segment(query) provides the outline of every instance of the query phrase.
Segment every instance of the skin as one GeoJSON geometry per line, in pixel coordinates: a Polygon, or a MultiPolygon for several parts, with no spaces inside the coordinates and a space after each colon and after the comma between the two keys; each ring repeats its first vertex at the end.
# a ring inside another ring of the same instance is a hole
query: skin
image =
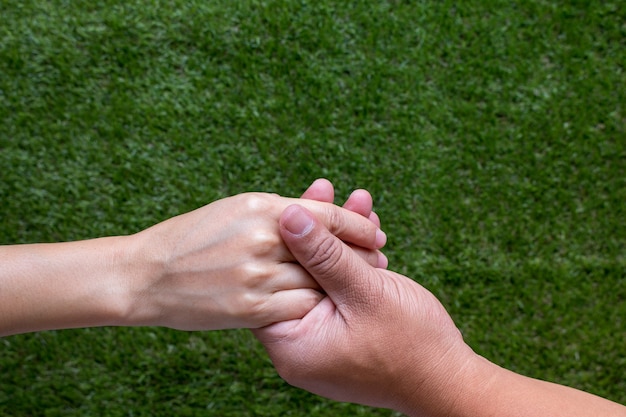
{"type": "Polygon", "coordinates": [[[334,192],[329,182],[323,180],[314,182],[301,199],[285,198],[274,194],[248,193],[223,199],[188,213],[167,220],[134,235],[109,237],[75,242],[0,246],[0,336],[43,330],[100,326],[163,326],[184,330],[204,330],[260,327],[279,321],[300,318],[323,298],[316,281],[297,263],[282,241],[278,228],[279,216],[288,205],[298,202],[311,210],[340,238],[351,244],[358,255],[373,265],[386,266],[386,258],[377,250],[385,244],[385,235],[371,220],[371,198],[367,192],[358,191],[345,204],[355,212],[333,205],[334,192]]]}
{"type": "Polygon", "coordinates": [[[411,416],[458,417],[507,416],[626,416],[626,407],[578,390],[526,377],[504,369],[475,354],[466,343],[443,306],[429,291],[405,276],[370,265],[337,238],[307,209],[298,204],[287,208],[280,218],[280,232],[287,246],[297,260],[319,284],[326,294],[313,309],[301,318],[274,324],[254,331],[259,340],[264,344],[279,374],[290,384],[332,399],[394,409],[411,416]]]}

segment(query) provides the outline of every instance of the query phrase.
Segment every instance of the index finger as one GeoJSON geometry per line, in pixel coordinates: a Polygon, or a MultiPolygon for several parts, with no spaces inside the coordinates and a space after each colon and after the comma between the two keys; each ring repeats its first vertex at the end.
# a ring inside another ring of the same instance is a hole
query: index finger
{"type": "Polygon", "coordinates": [[[324,224],[329,231],[343,241],[368,249],[381,249],[385,244],[387,239],[386,234],[369,219],[359,214],[330,203],[301,199],[292,199],[294,204],[295,203],[305,207],[313,213],[320,222],[324,224]]]}

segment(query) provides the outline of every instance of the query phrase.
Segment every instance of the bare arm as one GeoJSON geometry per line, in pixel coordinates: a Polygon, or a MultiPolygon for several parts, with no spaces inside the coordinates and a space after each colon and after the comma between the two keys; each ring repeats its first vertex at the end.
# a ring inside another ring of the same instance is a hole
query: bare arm
{"type": "Polygon", "coordinates": [[[39,330],[120,324],[124,316],[128,297],[125,288],[130,277],[141,272],[134,267],[132,260],[134,256],[130,237],[111,237],[85,241],[64,243],[0,246],[0,336],[39,330]]]}
{"type": "MultiPolygon", "coordinates": [[[[247,193],[217,201],[194,211],[172,218],[134,235],[64,243],[0,246],[0,336],[40,330],[111,325],[155,325],[187,330],[204,330],[243,327],[257,327],[281,320],[300,317],[321,299],[318,285],[303,268],[296,263],[279,235],[278,218],[285,207],[297,201],[313,210],[337,236],[356,245],[361,256],[377,266],[384,258],[376,249],[384,244],[385,236],[368,218],[372,206],[350,199],[362,213],[340,208],[329,202],[286,198],[271,194],[247,193]]],[[[304,196],[320,190],[328,196],[328,188],[314,185],[304,196]]]]}
{"type": "Polygon", "coordinates": [[[521,375],[497,366],[482,358],[478,358],[474,373],[467,376],[470,384],[463,389],[463,394],[456,405],[454,415],[463,416],[479,416],[533,417],[556,416],[570,417],[603,416],[621,417],[626,416],[626,407],[616,403],[583,391],[557,384],[531,378],[521,375]]]}

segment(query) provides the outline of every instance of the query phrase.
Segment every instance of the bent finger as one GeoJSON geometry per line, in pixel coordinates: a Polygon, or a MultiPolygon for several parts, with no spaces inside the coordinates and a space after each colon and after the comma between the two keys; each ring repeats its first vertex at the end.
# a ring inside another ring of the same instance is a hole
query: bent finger
{"type": "Polygon", "coordinates": [[[303,206],[312,212],[319,221],[326,226],[329,231],[343,241],[369,249],[380,249],[386,244],[386,234],[371,221],[367,218],[357,213],[334,205],[334,204],[303,200],[294,199],[294,203],[303,206]]]}
{"type": "Polygon", "coordinates": [[[379,216],[373,211],[372,211],[369,216],[369,220],[373,223],[379,228],[381,228],[381,224],[379,216]]]}
{"type": "Polygon", "coordinates": [[[306,288],[317,290],[321,290],[320,286],[314,278],[299,264],[295,262],[286,262],[277,265],[274,269],[275,272],[263,284],[264,291],[275,293],[275,292],[287,290],[306,288]]]}
{"type": "Polygon", "coordinates": [[[258,328],[268,326],[273,323],[295,320],[301,319],[315,307],[325,296],[325,295],[313,289],[307,288],[278,291],[271,295],[261,308],[262,311],[258,313],[256,323],[252,324],[250,328],[258,328]]]}
{"type": "Polygon", "coordinates": [[[385,269],[388,265],[388,261],[385,255],[381,251],[377,250],[373,250],[367,249],[357,246],[351,244],[347,244],[357,255],[370,265],[377,268],[381,268],[385,269]]]}
{"type": "Polygon", "coordinates": [[[334,203],[334,188],[332,184],[329,180],[323,178],[319,178],[314,181],[301,196],[300,198],[330,203],[334,203]]]}
{"type": "Polygon", "coordinates": [[[367,218],[369,218],[369,216],[372,211],[373,204],[373,200],[370,193],[366,190],[362,189],[354,190],[344,204],[342,208],[358,213],[367,218]]]}
{"type": "MultiPolygon", "coordinates": [[[[285,209],[280,219],[280,232],[287,246],[299,262],[313,277],[325,291],[337,307],[344,306],[348,310],[353,309],[355,305],[372,298],[367,289],[372,281],[376,279],[375,270],[353,251],[334,235],[305,208],[298,205],[293,205],[285,209]]],[[[374,225],[366,219],[369,224],[374,225]]]]}

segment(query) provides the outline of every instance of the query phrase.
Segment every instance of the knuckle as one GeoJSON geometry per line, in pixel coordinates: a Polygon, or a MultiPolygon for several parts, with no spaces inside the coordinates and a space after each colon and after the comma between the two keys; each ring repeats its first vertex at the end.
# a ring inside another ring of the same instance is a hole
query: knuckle
{"type": "Polygon", "coordinates": [[[337,236],[341,236],[350,237],[350,240],[358,241],[364,246],[374,246],[376,238],[376,226],[366,218],[351,212],[348,212],[343,209],[336,206],[330,206],[325,209],[326,226],[331,233],[337,236]]]}
{"type": "Polygon", "coordinates": [[[325,276],[332,276],[336,274],[337,266],[342,257],[343,247],[337,239],[332,235],[326,235],[317,244],[315,249],[307,263],[307,269],[320,275],[325,276]]]}
{"type": "Polygon", "coordinates": [[[268,255],[273,252],[274,249],[281,244],[282,240],[276,231],[272,231],[265,229],[259,229],[250,234],[249,240],[255,253],[258,255],[268,255]]]}
{"type": "Polygon", "coordinates": [[[331,207],[326,208],[326,217],[328,222],[327,227],[332,234],[337,235],[343,233],[345,228],[345,224],[341,215],[338,208],[334,206],[329,206],[331,207]]]}
{"type": "Polygon", "coordinates": [[[231,316],[237,318],[237,322],[245,322],[251,327],[256,327],[257,322],[263,322],[267,309],[265,297],[254,291],[242,291],[234,297],[234,301],[231,309],[229,313],[231,316]]]}
{"type": "Polygon", "coordinates": [[[258,262],[245,262],[238,266],[236,275],[239,282],[243,288],[256,289],[265,284],[272,276],[272,272],[270,268],[263,264],[258,262]]]}
{"type": "Polygon", "coordinates": [[[271,206],[269,199],[267,194],[260,193],[256,192],[250,192],[242,195],[242,204],[246,211],[255,213],[259,213],[266,212],[271,206]]]}

